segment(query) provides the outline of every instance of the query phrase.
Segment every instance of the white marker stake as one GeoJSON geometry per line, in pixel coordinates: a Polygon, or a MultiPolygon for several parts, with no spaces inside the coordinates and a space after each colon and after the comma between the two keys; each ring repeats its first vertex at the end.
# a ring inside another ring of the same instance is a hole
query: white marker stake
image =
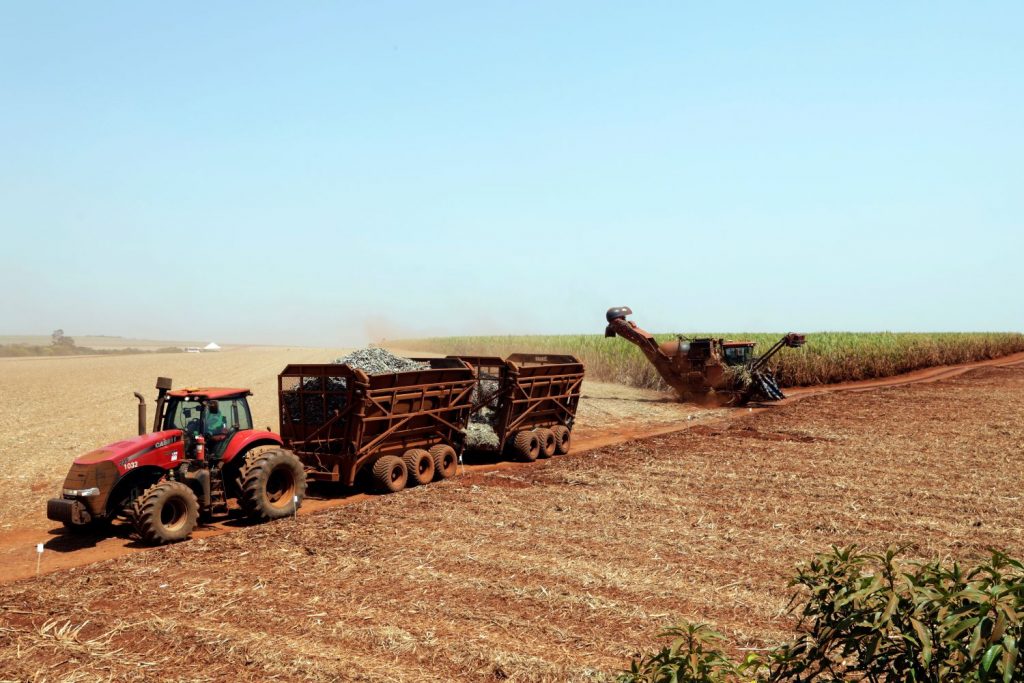
{"type": "Polygon", "coordinates": [[[44,543],[37,543],[36,547],[37,555],[37,567],[36,576],[38,577],[40,572],[41,558],[44,551],[44,543]]]}
{"type": "Polygon", "coordinates": [[[460,454],[458,457],[458,463],[462,470],[461,472],[463,476],[465,473],[465,468],[463,458],[464,457],[460,454]]]}
{"type": "Polygon", "coordinates": [[[298,497],[297,495],[293,495],[293,518],[297,518],[297,509],[299,501],[298,497]]]}

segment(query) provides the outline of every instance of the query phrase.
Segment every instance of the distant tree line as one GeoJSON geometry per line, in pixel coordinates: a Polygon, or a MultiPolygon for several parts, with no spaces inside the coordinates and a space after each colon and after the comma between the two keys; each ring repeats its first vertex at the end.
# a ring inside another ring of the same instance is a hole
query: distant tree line
{"type": "Polygon", "coordinates": [[[66,356],[75,355],[123,355],[149,353],[176,353],[184,351],[178,347],[164,347],[149,351],[132,347],[117,349],[99,349],[77,346],[74,339],[64,333],[63,328],[52,331],[50,345],[18,344],[10,344],[0,345],[0,357],[66,356]]]}

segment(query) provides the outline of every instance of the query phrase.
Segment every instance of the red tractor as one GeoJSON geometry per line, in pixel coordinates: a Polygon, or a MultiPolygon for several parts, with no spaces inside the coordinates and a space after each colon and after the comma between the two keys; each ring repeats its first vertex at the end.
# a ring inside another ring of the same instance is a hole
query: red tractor
{"type": "Polygon", "coordinates": [[[284,449],[281,437],[267,430],[254,429],[247,399],[251,392],[242,388],[189,388],[172,391],[172,380],[161,377],[157,381],[158,394],[152,432],[146,433],[146,400],[137,392],[139,436],[107,445],[75,459],[64,483],[61,497],[48,500],[47,516],[73,531],[94,529],[119,518],[131,521],[142,541],[157,545],[182,540],[190,535],[200,518],[227,513],[229,500],[235,499],[244,513],[254,520],[263,521],[293,515],[305,495],[306,481],[303,465],[293,453],[284,449]]]}

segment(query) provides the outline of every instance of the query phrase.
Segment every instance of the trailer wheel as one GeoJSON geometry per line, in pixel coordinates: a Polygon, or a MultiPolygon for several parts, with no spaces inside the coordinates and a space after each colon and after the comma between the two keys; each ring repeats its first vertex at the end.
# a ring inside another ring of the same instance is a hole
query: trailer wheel
{"type": "Polygon", "coordinates": [[[536,460],[540,453],[540,441],[536,433],[532,430],[525,430],[517,433],[513,441],[513,450],[516,456],[522,460],[528,462],[532,462],[536,460]]]}
{"type": "Polygon", "coordinates": [[[444,444],[439,444],[432,447],[429,451],[434,461],[434,473],[435,480],[449,479],[456,474],[458,462],[457,456],[453,448],[444,444]]]}
{"type": "Polygon", "coordinates": [[[382,456],[373,464],[372,471],[373,479],[379,491],[386,493],[395,493],[405,488],[408,478],[408,474],[405,464],[402,459],[396,456],[382,456]]]}
{"type": "Polygon", "coordinates": [[[403,459],[408,475],[407,485],[425,485],[433,481],[435,470],[435,466],[433,458],[428,451],[421,449],[410,449],[403,454],[403,459]]]}
{"type": "Polygon", "coordinates": [[[556,444],[555,447],[555,453],[559,455],[563,455],[569,452],[571,445],[571,433],[569,429],[563,425],[557,425],[551,429],[554,435],[556,444]]]}
{"type": "Polygon", "coordinates": [[[277,448],[248,457],[240,472],[241,490],[239,502],[246,514],[253,519],[260,521],[272,520],[294,515],[304,496],[306,488],[306,478],[301,462],[292,452],[277,448]],[[298,504],[294,501],[297,496],[298,504]]]}
{"type": "Polygon", "coordinates": [[[198,515],[198,502],[193,490],[183,483],[174,481],[163,481],[147,489],[137,500],[134,507],[133,520],[136,531],[143,542],[155,545],[176,542],[186,539],[196,526],[198,515]]]}
{"type": "Polygon", "coordinates": [[[556,440],[552,430],[545,428],[539,428],[535,430],[539,443],[539,457],[544,458],[548,458],[555,454],[556,450],[556,440]]]}

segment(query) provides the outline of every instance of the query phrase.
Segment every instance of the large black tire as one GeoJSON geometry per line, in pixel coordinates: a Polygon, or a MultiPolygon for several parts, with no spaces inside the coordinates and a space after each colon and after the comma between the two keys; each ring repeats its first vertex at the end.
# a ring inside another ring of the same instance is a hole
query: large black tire
{"type": "Polygon", "coordinates": [[[537,435],[540,449],[539,453],[539,457],[544,458],[548,458],[555,454],[556,450],[556,440],[552,430],[545,428],[539,428],[535,430],[537,435]]]}
{"type": "Polygon", "coordinates": [[[408,480],[408,473],[404,461],[397,456],[382,456],[375,461],[372,468],[372,476],[377,489],[384,493],[394,493],[404,489],[408,480]]]}
{"type": "Polygon", "coordinates": [[[435,471],[434,475],[436,480],[449,479],[457,473],[458,458],[454,449],[447,445],[443,444],[439,444],[432,447],[429,451],[434,461],[435,471]]]}
{"type": "Polygon", "coordinates": [[[408,472],[407,486],[424,485],[433,481],[435,470],[434,460],[428,451],[421,449],[411,449],[406,451],[402,458],[408,472]]]}
{"type": "Polygon", "coordinates": [[[239,503],[246,514],[254,520],[263,521],[277,519],[293,515],[301,504],[306,490],[306,479],[304,470],[298,458],[289,451],[281,449],[273,449],[249,456],[240,473],[241,488],[239,503]]]}
{"type": "Polygon", "coordinates": [[[163,481],[150,487],[137,499],[134,508],[133,521],[136,532],[144,543],[156,545],[176,542],[186,539],[196,526],[198,515],[198,502],[194,492],[184,483],[173,481],[163,481]]]}
{"type": "Polygon", "coordinates": [[[512,448],[514,455],[524,462],[532,462],[536,461],[540,453],[540,441],[536,433],[532,430],[525,430],[517,433],[513,439],[512,448]]]}
{"type": "Polygon", "coordinates": [[[552,428],[556,443],[555,453],[559,455],[563,455],[568,453],[571,447],[571,432],[565,425],[558,425],[552,428]]]}

